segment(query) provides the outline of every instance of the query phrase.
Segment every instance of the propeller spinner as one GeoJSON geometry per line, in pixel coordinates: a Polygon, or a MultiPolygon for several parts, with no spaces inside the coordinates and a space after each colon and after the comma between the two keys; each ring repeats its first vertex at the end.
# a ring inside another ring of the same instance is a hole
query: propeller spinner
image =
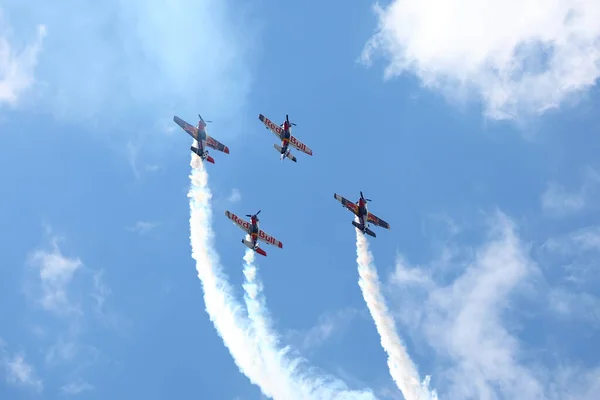
{"type": "Polygon", "coordinates": [[[373,201],[370,199],[366,199],[363,195],[362,191],[360,191],[361,198],[366,201],[369,202],[373,201]]]}
{"type": "Polygon", "coordinates": [[[198,115],[199,119],[207,123],[211,123],[213,121],[209,120],[203,120],[203,119],[199,113],[198,115]]]}
{"type": "Polygon", "coordinates": [[[286,120],[289,124],[293,126],[297,126],[295,123],[291,123],[289,120],[288,114],[286,114],[286,120]]]}
{"type": "Polygon", "coordinates": [[[256,214],[252,215],[248,214],[246,214],[246,216],[251,218],[253,217],[257,217],[257,216],[261,211],[260,209],[256,214]]]}

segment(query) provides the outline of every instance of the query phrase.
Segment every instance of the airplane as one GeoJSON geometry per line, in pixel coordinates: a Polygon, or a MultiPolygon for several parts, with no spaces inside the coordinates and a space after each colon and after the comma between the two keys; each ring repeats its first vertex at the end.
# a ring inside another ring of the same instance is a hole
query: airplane
{"type": "Polygon", "coordinates": [[[208,153],[207,147],[229,154],[229,148],[213,138],[206,133],[206,122],[212,122],[210,121],[204,121],[202,117],[198,113],[199,120],[197,128],[176,116],[173,117],[174,122],[178,124],[181,128],[197,141],[199,148],[192,146],[189,149],[196,154],[202,159],[214,164],[215,162],[213,158],[208,153]]]}
{"type": "Polygon", "coordinates": [[[250,223],[242,219],[229,211],[225,211],[225,215],[244,231],[251,237],[251,242],[245,239],[241,240],[243,244],[257,253],[267,257],[266,252],[259,247],[258,240],[261,240],[268,244],[281,248],[283,247],[282,243],[275,238],[269,235],[259,228],[259,220],[257,216],[261,211],[260,209],[256,214],[252,215],[249,214],[245,216],[252,218],[251,219],[250,223]]]}
{"type": "Polygon", "coordinates": [[[364,198],[362,191],[360,193],[360,198],[355,204],[345,198],[335,193],[334,194],[335,199],[341,202],[342,206],[346,208],[356,215],[359,219],[359,223],[352,221],[352,224],[364,234],[367,234],[376,238],[376,234],[368,228],[369,223],[382,227],[386,229],[390,229],[390,225],[367,210],[367,202],[372,200],[364,198]]]}
{"type": "Polygon", "coordinates": [[[288,147],[290,144],[297,149],[311,156],[313,151],[291,134],[291,126],[296,126],[296,124],[290,122],[287,113],[285,122],[279,126],[274,123],[262,114],[259,114],[259,120],[264,123],[266,129],[269,129],[282,141],[281,146],[274,144],[274,148],[281,154],[280,158],[281,162],[286,157],[295,162],[297,162],[296,157],[292,155],[288,147]]]}

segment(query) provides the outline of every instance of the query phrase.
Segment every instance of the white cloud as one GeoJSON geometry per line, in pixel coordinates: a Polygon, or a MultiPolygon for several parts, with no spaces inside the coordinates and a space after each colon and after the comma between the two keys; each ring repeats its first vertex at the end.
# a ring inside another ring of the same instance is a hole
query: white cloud
{"type": "Polygon", "coordinates": [[[93,390],[93,386],[86,382],[79,381],[81,382],[72,382],[68,384],[61,387],[61,392],[68,395],[76,395],[81,393],[85,391],[93,390]]]}
{"type": "Polygon", "coordinates": [[[141,234],[146,234],[160,225],[161,224],[157,222],[147,221],[137,221],[134,226],[128,228],[128,230],[141,234]]]}
{"type": "Polygon", "coordinates": [[[85,340],[85,333],[94,322],[98,321],[112,328],[120,329],[126,321],[105,306],[111,291],[104,281],[104,270],[93,270],[85,266],[79,257],[66,257],[59,246],[59,238],[54,235],[51,228],[47,226],[46,233],[49,237],[50,246],[33,251],[28,260],[34,266],[36,287],[41,290],[34,293],[36,302],[40,302],[44,310],[48,311],[50,316],[59,317],[51,320],[37,316],[35,330],[39,332],[38,336],[43,344],[42,350],[45,354],[45,361],[48,367],[60,367],[60,370],[68,369],[68,383],[62,390],[65,394],[83,390],[91,390],[92,386],[81,379],[86,370],[102,361],[105,357],[99,349],[85,340]]]}
{"type": "MultiPolygon", "coordinates": [[[[164,0],[107,0],[101,4],[88,3],[41,3],[33,7],[22,7],[16,2],[12,7],[14,16],[22,20],[36,20],[43,18],[51,34],[45,44],[46,55],[40,63],[39,76],[44,85],[40,93],[44,104],[58,117],[66,117],[72,122],[84,122],[96,126],[101,123],[103,132],[107,133],[126,119],[131,130],[146,122],[138,118],[139,113],[150,111],[156,114],[145,128],[155,128],[155,122],[161,120],[174,105],[193,104],[214,116],[228,118],[238,112],[250,87],[252,65],[249,61],[257,55],[254,40],[256,30],[251,25],[253,8],[226,0],[181,0],[164,7],[164,0]]],[[[153,132],[145,131],[145,138],[153,132]]]]}
{"type": "MultiPolygon", "coordinates": [[[[135,141],[129,140],[125,148],[127,160],[133,172],[136,179],[138,179],[141,177],[140,164],[142,164],[140,157],[140,153],[144,155],[144,152],[141,151],[144,146],[145,142],[139,138],[135,141]]],[[[145,163],[142,170],[150,173],[158,171],[160,169],[160,165],[145,163]]]]}
{"type": "Polygon", "coordinates": [[[555,183],[549,183],[545,191],[542,196],[542,207],[545,212],[562,215],[580,211],[585,207],[586,201],[583,192],[570,193],[562,186],[555,183]]]}
{"type": "Polygon", "coordinates": [[[564,236],[550,239],[544,243],[543,248],[549,251],[561,253],[567,255],[580,254],[584,252],[600,252],[600,226],[592,226],[580,229],[571,232],[564,236]]]}
{"type": "Polygon", "coordinates": [[[542,245],[537,253],[538,257],[543,260],[545,268],[553,277],[552,286],[549,290],[547,301],[548,306],[561,320],[584,321],[596,326],[600,325],[600,299],[597,295],[600,282],[598,275],[598,264],[600,253],[600,226],[591,226],[570,232],[567,234],[551,238],[542,245]]]}
{"type": "Polygon", "coordinates": [[[99,314],[103,313],[104,304],[107,298],[111,293],[111,291],[104,283],[102,278],[104,273],[103,269],[102,271],[95,272],[93,277],[94,283],[94,289],[90,295],[95,299],[96,303],[96,310],[99,314]]]}
{"type": "Polygon", "coordinates": [[[42,294],[40,302],[44,309],[60,314],[65,314],[73,312],[79,312],[78,307],[70,303],[67,295],[68,287],[76,271],[80,269],[83,265],[79,258],[70,258],[63,255],[58,245],[58,239],[53,237],[50,251],[44,250],[37,250],[31,256],[31,261],[33,265],[39,269],[39,278],[42,294]]]}
{"type": "Polygon", "coordinates": [[[46,27],[42,25],[37,26],[37,36],[32,42],[24,46],[20,46],[17,41],[25,35],[16,38],[12,35],[4,14],[0,9],[0,103],[7,103],[13,106],[17,104],[21,95],[26,91],[32,87],[35,81],[34,75],[42,45],[43,40],[46,34],[46,27]]]}
{"type": "MultiPolygon", "coordinates": [[[[515,225],[505,214],[497,213],[493,218],[487,242],[478,248],[472,257],[462,258],[462,268],[456,269],[455,258],[452,265],[435,262],[423,267],[412,267],[401,257],[392,278],[393,294],[398,297],[400,319],[417,344],[425,342],[434,352],[435,356],[429,360],[436,365],[438,381],[434,383],[441,398],[507,399],[511,398],[544,399],[563,399],[574,393],[589,394],[595,384],[594,380],[558,380],[560,369],[573,360],[561,360],[558,365],[541,365],[535,361],[526,361],[536,351],[519,339],[513,312],[523,307],[516,302],[526,297],[540,299],[572,323],[572,315],[566,315],[576,307],[580,307],[579,323],[597,322],[596,300],[562,288],[547,288],[538,264],[532,259],[530,247],[519,238],[515,225]]],[[[577,368],[580,377],[594,372],[577,368]]],[[[535,342],[543,342],[545,336],[535,338],[535,342]]]]}
{"type": "Polygon", "coordinates": [[[600,254],[600,226],[591,226],[578,229],[565,234],[547,239],[537,251],[539,259],[543,259],[547,269],[552,271],[556,276],[557,270],[561,272],[561,278],[567,283],[578,285],[580,291],[585,287],[600,282],[598,275],[598,257],[600,254]]]}
{"type": "Polygon", "coordinates": [[[233,188],[231,192],[231,193],[227,199],[228,202],[232,203],[236,203],[240,201],[241,201],[241,195],[240,191],[236,188],[233,188]]]}
{"type": "Polygon", "coordinates": [[[487,116],[496,119],[510,119],[539,114],[556,107],[574,95],[592,87],[600,76],[600,3],[595,0],[568,0],[551,2],[544,0],[393,0],[387,7],[375,6],[379,25],[376,33],[367,44],[361,57],[368,64],[375,53],[382,53],[389,61],[384,75],[389,78],[408,71],[417,75],[426,87],[438,89],[457,100],[473,92],[482,98],[487,116]]]}
{"type": "Polygon", "coordinates": [[[43,391],[43,384],[36,374],[33,366],[26,362],[24,356],[20,354],[9,355],[4,348],[5,344],[0,338],[0,365],[4,368],[6,375],[6,381],[9,383],[29,387],[39,392],[43,391]]]}
{"type": "Polygon", "coordinates": [[[584,292],[577,292],[569,291],[564,288],[558,288],[550,291],[548,298],[548,304],[550,309],[566,320],[571,321],[575,319],[579,319],[592,324],[597,328],[600,324],[600,298],[584,292]]]}
{"type": "Polygon", "coordinates": [[[301,348],[307,351],[314,350],[321,346],[328,340],[332,338],[335,334],[340,332],[347,328],[354,318],[360,314],[359,310],[352,308],[346,308],[335,312],[330,312],[320,315],[316,324],[312,327],[306,330],[290,330],[287,335],[291,340],[299,343],[301,348]]]}
{"type": "Polygon", "coordinates": [[[583,182],[578,190],[570,192],[565,187],[554,182],[549,183],[541,198],[542,208],[546,213],[557,216],[563,216],[576,213],[583,210],[588,207],[595,190],[600,182],[600,176],[593,168],[588,168],[585,174],[583,182]]]}

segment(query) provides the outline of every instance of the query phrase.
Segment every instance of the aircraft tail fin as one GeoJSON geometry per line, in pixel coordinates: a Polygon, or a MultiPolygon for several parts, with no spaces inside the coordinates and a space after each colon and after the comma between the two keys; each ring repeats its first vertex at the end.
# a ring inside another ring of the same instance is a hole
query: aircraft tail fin
{"type": "Polygon", "coordinates": [[[207,161],[211,163],[215,164],[215,162],[213,158],[212,158],[209,154],[206,159],[206,161],[207,161]]]}

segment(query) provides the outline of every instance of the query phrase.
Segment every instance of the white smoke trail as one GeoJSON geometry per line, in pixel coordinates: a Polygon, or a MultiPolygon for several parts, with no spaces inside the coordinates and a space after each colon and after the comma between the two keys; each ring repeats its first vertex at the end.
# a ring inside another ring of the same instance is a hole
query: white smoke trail
{"type": "Polygon", "coordinates": [[[298,369],[305,360],[298,357],[288,358],[290,351],[288,347],[278,350],[278,338],[271,328],[270,320],[262,295],[262,283],[257,279],[256,268],[254,264],[254,252],[248,251],[245,257],[246,294],[245,298],[250,318],[248,319],[235,299],[226,277],[220,267],[218,257],[213,250],[212,214],[210,206],[211,193],[208,187],[208,176],[200,159],[192,154],[191,186],[188,195],[190,199],[190,238],[192,249],[192,258],[196,260],[196,269],[203,288],[206,311],[241,372],[260,388],[263,394],[276,400],[303,400],[308,399],[331,400],[368,400],[375,399],[371,392],[348,391],[343,383],[319,373],[301,374],[298,369]]]}
{"type": "Polygon", "coordinates": [[[288,400],[312,399],[327,400],[333,399],[346,400],[376,399],[370,391],[354,391],[348,390],[343,382],[327,376],[323,373],[312,371],[305,373],[299,369],[305,361],[301,358],[292,356],[290,347],[280,348],[278,335],[274,332],[262,290],[262,283],[258,277],[257,267],[254,263],[255,251],[247,250],[244,257],[244,274],[246,279],[243,285],[245,292],[244,298],[256,337],[261,349],[266,369],[274,379],[281,383],[281,388],[278,384],[277,390],[282,390],[276,394],[275,399],[288,400]]]}
{"type": "Polygon", "coordinates": [[[373,263],[373,258],[368,247],[368,241],[363,233],[356,229],[357,258],[359,277],[359,285],[362,291],[364,299],[373,318],[381,340],[381,344],[388,356],[388,365],[391,376],[406,400],[424,400],[429,399],[434,400],[438,399],[436,391],[430,391],[428,387],[430,378],[428,375],[421,385],[417,370],[409,356],[406,349],[396,331],[395,324],[382,295],[378,275],[373,263]]]}
{"type": "Polygon", "coordinates": [[[226,278],[223,274],[219,265],[218,257],[213,251],[211,221],[212,216],[210,205],[211,193],[207,186],[208,178],[202,162],[196,155],[192,154],[192,160],[190,164],[193,169],[190,176],[191,186],[188,195],[190,199],[190,236],[192,251],[192,258],[196,260],[196,269],[203,288],[206,311],[241,372],[248,377],[253,384],[257,385],[266,396],[273,397],[273,392],[270,388],[270,378],[263,367],[262,359],[256,345],[252,339],[253,335],[246,317],[242,312],[241,306],[236,302],[226,278]]]}

